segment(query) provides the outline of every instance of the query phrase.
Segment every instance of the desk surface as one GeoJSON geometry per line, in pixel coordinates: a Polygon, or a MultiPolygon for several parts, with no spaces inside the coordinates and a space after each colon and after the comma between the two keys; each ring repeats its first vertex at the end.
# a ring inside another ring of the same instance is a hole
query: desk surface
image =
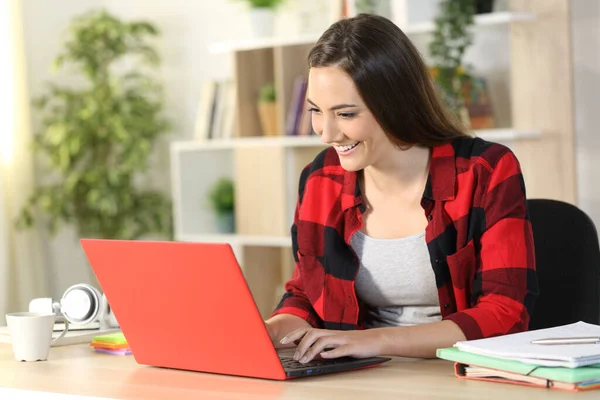
{"type": "Polygon", "coordinates": [[[76,345],[52,348],[48,361],[32,363],[15,362],[10,344],[0,344],[0,388],[11,388],[122,399],[325,399],[397,399],[401,398],[420,399],[528,399],[532,398],[565,399],[598,399],[599,391],[572,393],[507,384],[470,381],[455,378],[451,362],[440,360],[417,360],[396,358],[389,362],[374,368],[283,382],[270,381],[150,367],[138,365],[132,356],[115,356],[95,353],[89,345],[76,345]]]}

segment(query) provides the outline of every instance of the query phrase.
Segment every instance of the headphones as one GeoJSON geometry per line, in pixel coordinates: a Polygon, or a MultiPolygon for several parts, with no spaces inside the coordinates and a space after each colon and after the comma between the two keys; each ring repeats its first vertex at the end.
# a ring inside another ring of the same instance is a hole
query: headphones
{"type": "Polygon", "coordinates": [[[32,300],[29,304],[29,311],[34,312],[53,313],[59,317],[63,317],[68,323],[78,325],[85,325],[96,322],[100,323],[100,329],[118,328],[119,325],[109,305],[105,295],[100,293],[95,287],[87,284],[75,284],[67,289],[60,300],[55,301],[51,298],[37,298],[32,300]]]}

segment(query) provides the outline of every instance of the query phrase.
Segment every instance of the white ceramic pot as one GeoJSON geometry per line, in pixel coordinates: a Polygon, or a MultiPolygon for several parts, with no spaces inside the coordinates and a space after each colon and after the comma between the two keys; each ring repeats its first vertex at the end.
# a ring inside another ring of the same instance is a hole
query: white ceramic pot
{"type": "Polygon", "coordinates": [[[408,22],[408,0],[390,0],[390,19],[397,25],[402,29],[406,29],[408,22]]]}
{"type": "Polygon", "coordinates": [[[250,15],[252,27],[254,34],[258,37],[268,37],[273,36],[274,28],[274,12],[272,9],[264,8],[252,8],[250,11],[250,15]]]}

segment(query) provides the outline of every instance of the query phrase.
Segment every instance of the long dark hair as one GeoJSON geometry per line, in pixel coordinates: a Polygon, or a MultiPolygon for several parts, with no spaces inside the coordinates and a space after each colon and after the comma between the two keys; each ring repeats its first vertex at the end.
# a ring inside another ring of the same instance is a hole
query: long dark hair
{"type": "Polygon", "coordinates": [[[381,16],[362,14],[336,22],[327,29],[309,53],[308,60],[309,68],[331,66],[338,66],[352,78],[363,100],[380,125],[394,143],[399,146],[413,145],[434,146],[450,142],[456,138],[467,136],[460,124],[447,113],[438,98],[428,70],[418,51],[401,29],[389,20],[381,16]]]}

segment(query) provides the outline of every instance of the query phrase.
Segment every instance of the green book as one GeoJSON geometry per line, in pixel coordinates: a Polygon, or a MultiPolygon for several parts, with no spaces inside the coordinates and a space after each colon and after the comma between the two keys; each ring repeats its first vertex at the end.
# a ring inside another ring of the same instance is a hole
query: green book
{"type": "Polygon", "coordinates": [[[461,351],[456,348],[444,348],[436,350],[436,354],[438,358],[456,362],[467,365],[475,366],[508,372],[555,381],[571,383],[579,383],[584,382],[588,383],[600,381],[600,364],[596,364],[577,368],[557,367],[547,367],[524,363],[517,361],[503,359],[480,355],[461,351]]]}
{"type": "Polygon", "coordinates": [[[114,344],[123,344],[127,343],[127,341],[124,336],[122,332],[117,332],[111,334],[99,335],[94,337],[93,342],[98,342],[114,344]]]}

